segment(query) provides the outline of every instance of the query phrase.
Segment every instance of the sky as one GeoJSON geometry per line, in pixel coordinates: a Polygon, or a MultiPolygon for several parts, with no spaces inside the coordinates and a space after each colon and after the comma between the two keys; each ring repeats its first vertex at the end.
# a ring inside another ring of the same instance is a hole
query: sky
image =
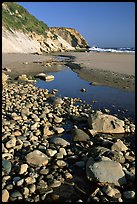
{"type": "Polygon", "coordinates": [[[44,22],[50,27],[64,27],[75,28],[86,40],[90,46],[107,47],[135,47],[135,2],[16,2],[25,8],[33,15],[38,19],[44,22]]]}

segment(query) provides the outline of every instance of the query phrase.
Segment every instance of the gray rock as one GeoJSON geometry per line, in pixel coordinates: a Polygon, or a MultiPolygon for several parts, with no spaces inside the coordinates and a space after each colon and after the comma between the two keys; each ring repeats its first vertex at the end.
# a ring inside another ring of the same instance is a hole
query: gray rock
{"type": "Polygon", "coordinates": [[[77,142],[80,141],[88,141],[90,139],[89,135],[86,134],[83,130],[76,128],[72,131],[73,137],[73,141],[77,142]]]}
{"type": "Polygon", "coordinates": [[[97,132],[104,133],[123,133],[125,132],[124,127],[124,121],[119,119],[116,117],[111,115],[105,114],[104,114],[100,111],[96,111],[96,113],[90,114],[88,119],[88,123],[90,128],[97,131],[97,132]]]}
{"type": "Polygon", "coordinates": [[[113,150],[120,151],[124,151],[124,152],[128,150],[128,149],[124,143],[119,139],[118,138],[117,142],[114,143],[111,148],[113,150]]]}
{"type": "Polygon", "coordinates": [[[19,191],[15,191],[11,193],[10,198],[11,201],[14,201],[18,199],[22,199],[22,195],[19,191]]]}
{"type": "Polygon", "coordinates": [[[55,144],[56,145],[60,145],[64,147],[67,147],[65,146],[70,145],[70,143],[64,139],[59,137],[55,137],[51,139],[51,142],[55,144]]]}
{"type": "Polygon", "coordinates": [[[53,98],[53,104],[56,105],[60,105],[64,103],[64,102],[60,97],[57,97],[53,98]]]}
{"type": "Polygon", "coordinates": [[[29,153],[29,154],[26,155],[26,160],[28,164],[34,167],[40,166],[38,167],[43,166],[44,166],[48,164],[48,160],[49,158],[45,154],[38,150],[34,150],[34,151],[29,153]]]}
{"type": "Polygon", "coordinates": [[[7,160],[3,160],[2,163],[2,165],[4,169],[7,173],[10,173],[11,169],[11,162],[7,160]]]}
{"type": "Polygon", "coordinates": [[[135,191],[125,191],[123,194],[124,198],[127,199],[134,199],[135,197],[135,191]]]}
{"type": "Polygon", "coordinates": [[[119,186],[125,184],[126,184],[126,180],[124,172],[123,172],[121,164],[115,161],[102,161],[96,162],[92,159],[94,158],[89,158],[86,165],[86,170],[87,178],[90,180],[96,180],[100,182],[104,182],[116,184],[114,185],[119,186]]]}

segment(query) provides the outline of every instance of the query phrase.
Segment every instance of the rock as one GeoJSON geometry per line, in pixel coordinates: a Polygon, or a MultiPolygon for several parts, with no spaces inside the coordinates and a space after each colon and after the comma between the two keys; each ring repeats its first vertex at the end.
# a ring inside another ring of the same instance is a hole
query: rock
{"type": "Polygon", "coordinates": [[[47,149],[46,152],[47,155],[51,157],[53,157],[57,152],[57,150],[47,149]]]}
{"type": "Polygon", "coordinates": [[[23,74],[18,76],[14,79],[17,80],[28,81],[28,78],[26,74],[23,74]]]}
{"type": "Polygon", "coordinates": [[[117,142],[114,143],[111,148],[113,150],[120,151],[124,151],[124,152],[128,150],[128,149],[124,143],[119,139],[118,138],[117,142]]]}
{"type": "Polygon", "coordinates": [[[28,164],[22,164],[20,167],[19,174],[25,174],[23,173],[27,172],[28,166],[28,164]]]}
{"type": "Polygon", "coordinates": [[[42,194],[46,192],[44,191],[46,191],[48,186],[47,184],[48,183],[43,180],[40,180],[40,181],[37,186],[37,189],[41,195],[42,194]]]}
{"type": "Polygon", "coordinates": [[[49,130],[49,129],[46,125],[43,130],[43,135],[48,136],[55,134],[54,133],[53,131],[49,130]]]}
{"type": "Polygon", "coordinates": [[[36,179],[34,177],[30,176],[31,177],[27,177],[25,180],[26,183],[28,184],[32,184],[36,182],[36,179]]]}
{"type": "Polygon", "coordinates": [[[29,154],[26,155],[26,160],[29,165],[33,167],[39,167],[44,166],[48,164],[48,160],[49,158],[45,154],[38,150],[34,150],[34,151],[29,153],[29,154]]]}
{"type": "Polygon", "coordinates": [[[11,72],[11,69],[10,69],[6,67],[4,67],[3,70],[7,72],[11,72]]]}
{"type": "Polygon", "coordinates": [[[8,202],[9,198],[9,193],[7,189],[3,189],[2,192],[2,202],[8,202]]]}
{"type": "Polygon", "coordinates": [[[72,174],[68,172],[65,173],[65,178],[68,180],[73,178],[72,174]]]}
{"type": "Polygon", "coordinates": [[[102,191],[107,195],[110,197],[115,197],[117,193],[118,194],[120,195],[120,191],[118,189],[114,188],[113,188],[110,186],[106,186],[102,188],[102,191]]]}
{"type": "Polygon", "coordinates": [[[124,164],[125,162],[125,158],[122,153],[123,152],[115,151],[111,151],[107,153],[107,156],[111,159],[120,163],[124,164]]]}
{"type": "Polygon", "coordinates": [[[124,172],[123,172],[121,164],[115,161],[108,161],[110,160],[96,162],[92,159],[94,158],[89,158],[86,165],[86,170],[87,178],[92,181],[93,180],[97,180],[99,182],[103,182],[112,183],[116,185],[116,186],[120,186],[121,185],[126,184],[126,180],[124,172]]]}
{"type": "Polygon", "coordinates": [[[51,142],[55,144],[56,145],[60,145],[64,147],[66,147],[66,146],[71,144],[64,139],[59,137],[55,137],[51,139],[51,142]]]}
{"type": "Polygon", "coordinates": [[[7,173],[10,173],[11,169],[11,162],[7,160],[3,160],[2,163],[2,165],[4,169],[7,173]]]}
{"type": "Polygon", "coordinates": [[[64,156],[68,155],[67,154],[66,150],[64,150],[66,149],[62,147],[59,149],[59,153],[60,153],[64,156]]]}
{"type": "Polygon", "coordinates": [[[54,115],[54,122],[57,123],[61,123],[63,119],[64,118],[57,117],[59,116],[54,115]]]}
{"type": "Polygon", "coordinates": [[[38,78],[42,80],[45,80],[46,74],[44,73],[40,73],[36,75],[35,74],[35,78],[38,78]]]}
{"type": "Polygon", "coordinates": [[[52,189],[53,188],[59,187],[61,185],[61,181],[54,179],[49,183],[49,185],[52,189]]]}
{"type": "Polygon", "coordinates": [[[39,122],[35,122],[31,127],[31,130],[36,130],[38,128],[39,122]]]}
{"type": "Polygon", "coordinates": [[[67,163],[62,160],[57,160],[56,164],[61,168],[68,165],[67,164],[67,163]]]}
{"type": "Polygon", "coordinates": [[[24,187],[23,190],[23,194],[26,199],[28,197],[30,192],[28,188],[26,187],[24,187]]]}
{"type": "Polygon", "coordinates": [[[21,136],[23,134],[21,132],[17,130],[16,132],[15,130],[14,134],[13,132],[14,136],[21,136]]]}
{"type": "Polygon", "coordinates": [[[127,199],[134,199],[135,197],[135,191],[125,191],[123,194],[124,198],[127,199]]]}
{"type": "Polygon", "coordinates": [[[124,127],[124,121],[119,119],[116,117],[111,115],[105,114],[104,114],[100,111],[96,111],[96,113],[90,114],[88,120],[89,127],[93,129],[94,130],[95,130],[99,133],[123,133],[125,132],[124,127]]]}
{"type": "Polygon", "coordinates": [[[2,83],[3,85],[7,82],[8,78],[8,77],[9,76],[4,73],[2,73],[2,83]]]}
{"type": "Polygon", "coordinates": [[[83,131],[84,130],[78,129],[76,126],[75,129],[72,130],[73,137],[73,141],[77,142],[78,141],[87,141],[91,138],[83,131]]]}
{"type": "Polygon", "coordinates": [[[86,92],[86,90],[87,89],[83,88],[79,91],[84,92],[86,92]]]}
{"type": "Polygon", "coordinates": [[[15,137],[11,137],[13,138],[9,140],[6,144],[6,148],[9,148],[7,149],[14,147],[15,147],[16,143],[16,138],[15,137]]]}
{"type": "Polygon", "coordinates": [[[47,75],[45,78],[46,81],[50,81],[54,80],[54,76],[52,75],[47,75]]]}
{"type": "Polygon", "coordinates": [[[50,97],[50,99],[49,99],[51,103],[52,103],[56,106],[59,106],[63,104],[64,102],[61,97],[57,97],[53,96],[54,97],[50,97]]]}
{"type": "Polygon", "coordinates": [[[15,191],[11,193],[10,198],[11,201],[16,201],[14,200],[20,199],[18,200],[22,199],[22,195],[19,191],[15,191]]]}
{"type": "Polygon", "coordinates": [[[58,133],[59,134],[63,133],[64,132],[64,128],[58,127],[54,127],[54,131],[58,133]]]}

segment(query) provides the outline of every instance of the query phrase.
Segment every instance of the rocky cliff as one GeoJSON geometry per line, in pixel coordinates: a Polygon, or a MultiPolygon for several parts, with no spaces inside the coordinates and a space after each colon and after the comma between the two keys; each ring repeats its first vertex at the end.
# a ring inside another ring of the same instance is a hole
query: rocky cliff
{"type": "Polygon", "coordinates": [[[63,51],[74,50],[88,47],[88,43],[85,40],[82,35],[78,33],[75,29],[69,28],[49,28],[46,24],[41,21],[40,21],[30,14],[28,11],[18,4],[14,2],[4,2],[2,5],[2,52],[11,53],[17,53],[15,52],[24,53],[46,52],[59,51],[63,51]]]}

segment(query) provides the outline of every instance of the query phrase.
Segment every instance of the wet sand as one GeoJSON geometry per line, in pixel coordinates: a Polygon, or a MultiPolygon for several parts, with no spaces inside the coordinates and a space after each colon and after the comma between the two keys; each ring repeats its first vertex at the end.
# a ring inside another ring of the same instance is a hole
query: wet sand
{"type": "Polygon", "coordinates": [[[6,66],[12,70],[11,74],[15,75],[25,73],[33,73],[48,71],[58,71],[56,66],[50,67],[43,66],[43,64],[47,62],[56,60],[55,56],[62,56],[71,57],[71,63],[66,63],[66,65],[70,66],[81,78],[94,83],[94,85],[104,85],[111,86],[116,88],[120,88],[131,91],[135,90],[135,54],[108,53],[80,52],[66,52],[64,53],[54,53],[41,55],[27,54],[2,54],[2,67],[6,66]],[[40,63],[34,63],[38,61],[40,63]]]}

